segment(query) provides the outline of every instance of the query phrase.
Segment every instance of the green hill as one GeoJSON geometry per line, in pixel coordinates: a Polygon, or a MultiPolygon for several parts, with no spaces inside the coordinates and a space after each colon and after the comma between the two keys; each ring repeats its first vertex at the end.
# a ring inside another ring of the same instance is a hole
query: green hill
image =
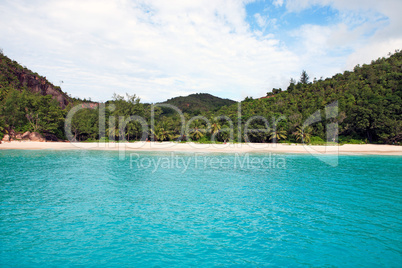
{"type": "Polygon", "coordinates": [[[71,102],[71,98],[58,87],[52,84],[44,77],[22,66],[17,62],[12,60],[6,56],[0,50],[0,138],[3,138],[4,134],[10,134],[11,138],[20,139],[23,133],[27,136],[29,132],[40,132],[46,140],[55,140],[64,138],[63,128],[66,112],[66,108],[71,102]]]}
{"type": "Polygon", "coordinates": [[[191,114],[200,114],[201,112],[216,111],[224,106],[228,106],[237,102],[229,99],[224,99],[205,93],[198,93],[196,94],[192,94],[188,96],[182,97],[183,96],[172,98],[162,103],[165,104],[170,104],[177,107],[184,112],[191,114]]]}
{"type": "MultiPolygon", "coordinates": [[[[361,66],[356,66],[353,71],[346,71],[342,74],[337,74],[331,78],[309,82],[304,71],[299,82],[292,80],[287,90],[275,89],[265,97],[258,99],[247,98],[241,102],[241,111],[235,101],[220,98],[207,94],[197,94],[169,99],[163,103],[174,105],[186,113],[185,120],[190,123],[189,132],[184,135],[194,140],[207,141],[213,134],[217,141],[226,141],[230,139],[228,128],[232,126],[235,141],[270,142],[274,140],[281,142],[299,142],[303,141],[319,144],[327,140],[331,126],[337,125],[333,141],[338,136],[341,143],[377,143],[402,144],[402,52],[398,51],[386,58],[381,58],[361,66]],[[337,103],[337,113],[329,114],[327,108],[330,103],[337,103]],[[206,120],[194,120],[190,122],[190,116],[202,115],[212,122],[208,125],[206,120]],[[316,121],[305,126],[314,114],[316,121]],[[246,128],[255,130],[250,132],[246,128]]],[[[70,98],[59,88],[52,85],[44,78],[11,60],[0,53],[0,138],[5,134],[15,133],[15,137],[28,131],[43,133],[46,139],[64,139],[65,115],[73,105],[82,102],[70,98]]],[[[133,95],[117,96],[106,104],[115,104],[114,110],[106,109],[105,120],[107,139],[120,139],[137,140],[152,137],[160,141],[177,139],[181,135],[182,119],[177,113],[170,109],[158,109],[155,113],[151,113],[152,106],[140,103],[140,99],[133,95]],[[133,115],[141,117],[143,121],[130,121],[122,132],[118,121],[110,121],[110,118],[128,118],[133,115]],[[155,114],[155,128],[151,129],[151,114],[155,114]]],[[[75,139],[82,141],[99,139],[99,106],[95,105],[77,112],[70,125],[75,139]]]]}
{"type": "Polygon", "coordinates": [[[20,91],[26,90],[32,93],[37,93],[44,96],[51,95],[53,99],[57,100],[61,108],[65,108],[71,101],[71,98],[67,96],[67,94],[62,91],[60,87],[55,86],[46,79],[46,77],[41,76],[22,66],[17,62],[12,60],[6,56],[0,53],[0,102],[12,88],[20,91]]]}
{"type": "MultiPolygon", "coordinates": [[[[346,71],[342,74],[337,74],[331,78],[311,82],[297,82],[292,81],[286,91],[275,90],[275,94],[255,100],[248,98],[242,102],[242,121],[245,122],[254,115],[262,116],[272,122],[271,118],[283,117],[278,124],[278,129],[285,135],[282,139],[295,142],[297,133],[309,117],[319,110],[323,119],[304,130],[315,141],[326,140],[326,129],[329,124],[336,122],[339,126],[339,141],[348,143],[361,142],[399,144],[402,142],[402,52],[398,50],[387,58],[381,58],[370,63],[372,64],[357,65],[353,71],[346,71]],[[336,101],[338,105],[338,115],[334,118],[325,118],[325,106],[336,101]]],[[[270,137],[265,133],[254,133],[250,139],[256,142],[267,142],[270,137]]],[[[228,108],[224,108],[216,113],[225,114],[235,119],[237,109],[236,105],[228,108]]],[[[259,128],[264,126],[257,119],[249,128],[259,128]]]]}

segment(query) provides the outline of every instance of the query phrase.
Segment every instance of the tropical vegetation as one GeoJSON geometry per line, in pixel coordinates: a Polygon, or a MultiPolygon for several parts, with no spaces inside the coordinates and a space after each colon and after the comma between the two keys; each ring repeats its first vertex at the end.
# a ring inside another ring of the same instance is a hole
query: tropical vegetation
{"type": "Polygon", "coordinates": [[[52,96],[31,92],[29,85],[22,83],[17,73],[24,71],[38,76],[4,55],[0,54],[0,133],[33,131],[63,139],[70,138],[64,130],[67,126],[71,131],[71,139],[79,141],[110,140],[136,141],[141,140],[168,141],[196,141],[205,142],[213,140],[219,142],[291,142],[318,143],[326,141],[345,143],[375,143],[398,144],[402,143],[402,52],[398,50],[392,55],[372,61],[371,64],[358,65],[353,69],[326,79],[310,79],[306,71],[302,71],[299,82],[292,78],[286,90],[275,88],[264,97],[257,99],[249,97],[240,102],[226,100],[207,94],[194,94],[187,97],[177,97],[157,105],[142,103],[136,94],[114,95],[111,100],[104,103],[96,103],[69,97],[67,106],[63,107],[52,96]],[[77,109],[69,121],[67,116],[72,109],[77,109]],[[169,104],[178,107],[179,111],[170,107],[169,104]]]}

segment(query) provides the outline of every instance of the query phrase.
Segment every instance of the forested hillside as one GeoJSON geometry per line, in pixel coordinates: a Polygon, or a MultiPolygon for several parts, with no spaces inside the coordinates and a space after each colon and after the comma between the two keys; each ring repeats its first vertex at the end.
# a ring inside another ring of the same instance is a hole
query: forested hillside
{"type": "MultiPolygon", "coordinates": [[[[115,94],[112,100],[99,106],[95,103],[88,105],[79,100],[69,99],[69,104],[63,106],[57,97],[41,92],[36,93],[15,74],[31,72],[2,55],[0,65],[0,136],[10,133],[37,132],[55,138],[66,139],[64,128],[66,115],[75,105],[80,104],[69,125],[74,139],[80,141],[101,140],[129,140],[150,139],[159,141],[172,140],[190,140],[204,142],[212,140],[222,141],[281,142],[309,142],[318,144],[328,140],[327,134],[330,126],[338,125],[339,143],[377,143],[400,144],[402,140],[402,52],[398,51],[387,58],[381,58],[368,65],[356,66],[353,71],[346,71],[331,78],[309,82],[308,73],[302,72],[299,83],[292,79],[287,90],[274,89],[264,98],[257,99],[247,98],[240,103],[221,99],[208,94],[196,94],[185,97],[174,98],[164,102],[180,107],[184,113],[184,119],[176,112],[157,107],[152,110],[153,105],[141,103],[139,98],[135,95],[120,96],[115,94]],[[326,107],[332,103],[338,107],[335,114],[326,114],[326,107]],[[306,124],[313,114],[316,119],[312,124],[306,124]],[[99,122],[105,122],[104,128],[99,128],[99,122]]],[[[36,74],[28,73],[34,77],[42,78],[36,74]]],[[[338,141],[334,136],[333,143],[338,141]]]]}
{"type": "Polygon", "coordinates": [[[4,134],[32,131],[41,133],[50,140],[57,140],[57,137],[64,138],[63,129],[63,124],[66,110],[63,110],[72,100],[58,87],[51,84],[43,77],[35,73],[24,67],[0,53],[0,137],[2,138],[4,134]]]}
{"type": "Polygon", "coordinates": [[[71,100],[71,99],[67,94],[62,91],[60,87],[55,86],[46,79],[46,77],[41,76],[22,66],[18,63],[10,59],[6,56],[0,51],[0,87],[1,91],[0,100],[4,98],[10,91],[10,89],[15,89],[21,91],[25,90],[33,93],[37,93],[44,96],[47,95],[51,95],[53,99],[57,100],[61,108],[65,108],[71,100]]]}
{"type": "MultiPolygon", "coordinates": [[[[394,144],[402,141],[402,51],[398,51],[388,58],[381,58],[368,65],[356,66],[353,71],[346,71],[342,74],[338,74],[328,79],[309,82],[303,72],[301,76],[300,81],[296,83],[293,78],[286,91],[275,90],[275,94],[269,93],[270,97],[254,100],[247,98],[242,104],[242,118],[243,122],[247,120],[254,115],[259,115],[269,119],[283,115],[284,119],[278,122],[277,131],[284,135],[280,139],[292,141],[301,135],[300,129],[307,118],[311,115],[320,110],[324,120],[304,129],[304,135],[318,140],[325,139],[326,125],[334,122],[339,124],[339,140],[346,142],[353,142],[353,140],[361,140],[365,142],[374,142],[394,144]],[[324,107],[334,101],[338,101],[338,117],[329,119],[325,119],[324,107]]],[[[219,110],[218,114],[228,114],[232,119],[236,118],[237,107],[233,106],[219,110]]],[[[263,142],[269,140],[270,136],[263,132],[255,134],[252,140],[263,142]]],[[[261,122],[254,121],[254,128],[262,127],[261,122]]]]}
{"type": "Polygon", "coordinates": [[[196,115],[200,114],[201,112],[216,111],[224,106],[228,106],[237,102],[229,99],[224,99],[205,93],[198,93],[196,94],[192,94],[188,96],[182,97],[183,96],[172,98],[162,103],[165,104],[170,104],[175,106],[179,108],[183,112],[196,115]]]}

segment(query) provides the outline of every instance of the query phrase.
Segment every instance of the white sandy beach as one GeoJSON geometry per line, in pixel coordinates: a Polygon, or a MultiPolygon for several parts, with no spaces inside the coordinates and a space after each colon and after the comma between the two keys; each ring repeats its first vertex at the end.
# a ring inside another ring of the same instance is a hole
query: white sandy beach
{"type": "Polygon", "coordinates": [[[259,143],[228,144],[204,144],[188,143],[166,142],[145,142],[123,143],[86,143],[54,142],[11,141],[13,142],[4,142],[0,145],[0,149],[42,150],[111,150],[150,151],[185,152],[210,152],[245,153],[249,152],[264,153],[299,153],[322,154],[362,155],[402,155],[402,146],[365,144],[363,145],[354,145],[350,144],[338,146],[315,146],[299,144],[277,144],[267,143],[263,144],[259,143]]]}

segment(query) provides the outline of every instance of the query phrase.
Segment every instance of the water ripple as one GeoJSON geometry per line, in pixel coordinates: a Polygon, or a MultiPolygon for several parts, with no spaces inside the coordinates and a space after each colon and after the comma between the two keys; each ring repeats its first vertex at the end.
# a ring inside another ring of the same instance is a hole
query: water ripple
{"type": "MultiPolygon", "coordinates": [[[[3,151],[0,155],[0,266],[116,266],[120,267],[191,266],[276,266],[280,267],[369,266],[398,267],[402,261],[402,161],[401,157],[341,156],[338,167],[332,168],[307,155],[276,155],[286,160],[286,169],[256,167],[252,169],[239,168],[217,169],[209,164],[200,167],[190,166],[188,170],[169,168],[152,170],[135,167],[130,169],[130,159],[120,160],[117,152],[71,151],[3,151]]],[[[141,153],[141,157],[156,159],[170,155],[161,153],[141,153]]],[[[217,159],[225,157],[233,162],[236,157],[228,155],[213,155],[217,159]]],[[[192,154],[178,154],[186,161],[192,154]]],[[[253,155],[256,159],[265,155],[253,155]]]]}

